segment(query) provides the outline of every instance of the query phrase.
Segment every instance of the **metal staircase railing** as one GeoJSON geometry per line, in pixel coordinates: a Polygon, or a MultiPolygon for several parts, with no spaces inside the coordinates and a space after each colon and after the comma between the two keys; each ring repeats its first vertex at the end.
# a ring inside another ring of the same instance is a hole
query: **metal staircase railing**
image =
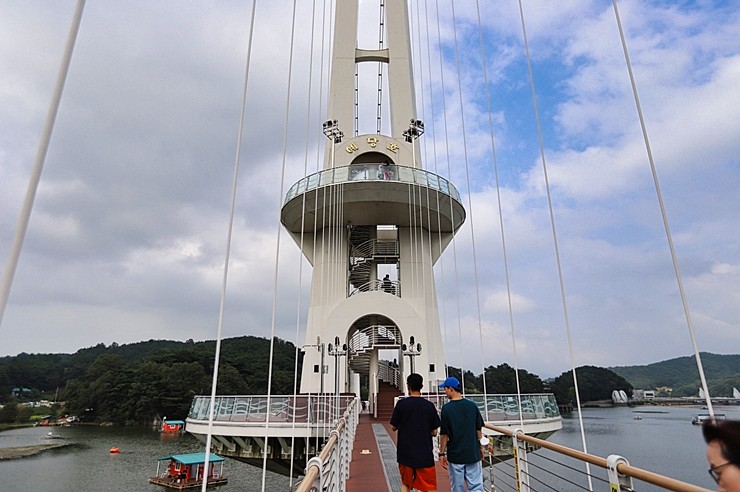
{"type": "Polygon", "coordinates": [[[376,325],[372,325],[359,330],[354,333],[350,339],[348,345],[348,350],[351,355],[349,358],[349,364],[353,371],[362,374],[369,374],[370,355],[374,349],[379,348],[395,349],[401,346],[402,340],[400,331],[396,326],[376,325]]]}
{"type": "Polygon", "coordinates": [[[386,282],[382,280],[371,280],[358,286],[350,292],[349,296],[364,292],[375,292],[373,291],[383,292],[394,295],[401,298],[401,286],[399,281],[394,281],[386,282]]]}
{"type": "Polygon", "coordinates": [[[386,283],[381,285],[380,281],[373,279],[376,265],[397,263],[400,255],[399,242],[395,240],[366,239],[370,234],[367,226],[359,226],[352,229],[350,236],[351,249],[349,255],[350,270],[348,279],[350,284],[354,289],[349,294],[350,296],[359,292],[380,291],[385,291],[400,297],[400,284],[396,281],[390,285],[386,283]]]}
{"type": "Polygon", "coordinates": [[[399,254],[399,244],[397,240],[371,239],[355,245],[351,253],[353,257],[380,259],[385,258],[389,258],[397,261],[399,254]]]}
{"type": "Polygon", "coordinates": [[[373,235],[372,233],[376,226],[360,225],[358,226],[351,226],[349,238],[352,245],[356,246],[370,239],[372,239],[373,235]]]}
{"type": "Polygon", "coordinates": [[[371,281],[374,268],[374,262],[371,260],[361,260],[353,263],[350,270],[349,279],[350,284],[356,289],[360,286],[364,285],[371,281]]]}
{"type": "Polygon", "coordinates": [[[379,361],[378,367],[379,369],[378,376],[378,380],[388,383],[397,388],[401,388],[401,380],[400,371],[397,364],[393,364],[389,361],[383,361],[379,361]]]}

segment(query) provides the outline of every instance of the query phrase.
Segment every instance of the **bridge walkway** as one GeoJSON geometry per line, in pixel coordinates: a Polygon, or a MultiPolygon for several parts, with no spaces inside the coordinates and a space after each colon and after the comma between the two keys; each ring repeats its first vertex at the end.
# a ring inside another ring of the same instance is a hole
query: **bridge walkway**
{"type": "MultiPolygon", "coordinates": [[[[388,490],[388,492],[398,492],[400,488],[400,477],[396,461],[396,434],[387,421],[374,420],[369,413],[362,413],[358,424],[350,468],[350,477],[347,483],[347,492],[360,492],[388,490]]],[[[449,477],[446,469],[436,462],[438,492],[450,492],[449,477]]]]}

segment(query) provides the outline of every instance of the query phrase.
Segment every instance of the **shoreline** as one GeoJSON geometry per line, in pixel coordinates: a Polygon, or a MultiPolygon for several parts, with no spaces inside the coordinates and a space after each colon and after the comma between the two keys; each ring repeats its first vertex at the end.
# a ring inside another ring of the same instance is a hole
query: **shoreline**
{"type": "Polygon", "coordinates": [[[53,444],[46,444],[27,446],[4,448],[0,448],[0,461],[18,459],[24,458],[36,455],[48,450],[69,446],[69,443],[57,443],[53,444]]]}

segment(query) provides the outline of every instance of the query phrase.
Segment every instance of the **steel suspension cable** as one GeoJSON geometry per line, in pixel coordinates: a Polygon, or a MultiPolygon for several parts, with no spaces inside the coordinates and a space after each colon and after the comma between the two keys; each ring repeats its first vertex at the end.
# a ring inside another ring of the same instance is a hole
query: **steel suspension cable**
{"type": "MultiPolygon", "coordinates": [[[[587,450],[580,398],[575,364],[574,351],[570,327],[567,302],[556,229],[551,192],[547,170],[543,139],[537,101],[534,78],[529,48],[522,2],[518,0],[523,37],[532,94],[534,112],[538,136],[540,156],[543,170],[554,249],[558,274],[563,312],[571,366],[573,377],[583,451],[587,453],[587,450]]],[[[586,463],[586,468],[589,478],[589,489],[594,490],[590,476],[590,465],[586,463]]]]}
{"type": "MultiPolygon", "coordinates": [[[[287,80],[287,90],[284,119],[285,123],[284,127],[282,157],[279,186],[278,205],[278,215],[280,213],[284,191],[285,170],[286,166],[291,95],[294,48],[297,2],[299,0],[294,0],[291,25],[290,50],[287,80]]],[[[277,300],[280,244],[282,225],[278,216],[275,250],[275,264],[273,282],[273,289],[269,359],[268,364],[267,409],[265,424],[267,430],[270,426],[270,413],[271,406],[274,348],[277,307],[277,300]]],[[[266,484],[267,457],[268,440],[266,436],[264,444],[261,489],[264,492],[266,484]]]]}
{"type": "MultiPolygon", "coordinates": [[[[421,190],[418,185],[410,183],[408,187],[409,221],[409,230],[408,228],[411,260],[411,268],[410,274],[414,279],[414,285],[425,285],[419,280],[423,278],[423,265],[420,264],[419,258],[420,256],[419,251],[420,237],[417,208],[421,211],[421,203],[417,196],[417,190],[421,190]]],[[[412,147],[412,160],[411,167],[416,170],[418,159],[415,151],[416,141],[412,135],[410,143],[412,147]]],[[[416,295],[426,295],[422,286],[419,292],[413,293],[416,295]]],[[[409,29],[413,30],[413,23],[409,16],[409,29]]],[[[410,31],[409,37],[411,41],[414,35],[410,31]]],[[[417,118],[415,114],[410,117],[417,118]]],[[[406,355],[402,353],[402,358],[406,355]]],[[[411,361],[413,356],[409,356],[411,361]]]]}
{"type": "MultiPolygon", "coordinates": [[[[225,247],[224,261],[217,326],[216,344],[214,358],[214,365],[212,374],[211,393],[209,404],[208,421],[204,458],[204,470],[209,470],[210,452],[212,440],[213,424],[215,416],[215,406],[220,360],[225,302],[231,250],[236,203],[241,147],[243,137],[252,50],[256,4],[256,0],[252,4],[244,70],[244,79],[242,88],[240,113],[233,169],[230,210],[225,247]]],[[[201,491],[206,492],[208,483],[207,474],[203,481],[201,491]]]]}
{"type": "MultiPolygon", "coordinates": [[[[425,23],[427,58],[427,70],[428,82],[430,86],[430,113],[432,116],[431,122],[432,148],[432,160],[435,174],[439,174],[438,168],[436,142],[437,138],[434,99],[434,92],[432,86],[432,76],[431,43],[430,39],[428,2],[425,0],[424,4],[425,10],[425,23]]],[[[437,213],[437,235],[440,251],[441,252],[443,243],[442,238],[440,196],[438,189],[435,194],[437,213]]],[[[441,307],[442,340],[447,340],[446,301],[443,300],[441,307]]],[[[444,260],[440,255],[440,281],[444,286],[444,260]]],[[[444,377],[447,378],[447,366],[445,362],[444,373],[444,377]]],[[[429,138],[425,139],[425,153],[426,151],[429,138]]],[[[431,389],[436,391],[436,387],[431,389]]]]}
{"type": "MultiPolygon", "coordinates": [[[[300,331],[302,303],[302,277],[304,261],[303,257],[304,245],[305,222],[306,202],[307,194],[303,193],[302,201],[301,226],[298,258],[299,256],[298,275],[298,290],[296,306],[296,321],[295,334],[296,346],[294,366],[293,399],[293,408],[291,442],[291,460],[289,477],[289,488],[293,489],[293,477],[294,463],[293,454],[295,447],[295,430],[298,395],[298,368],[300,331]]],[[[306,116],[306,127],[303,176],[308,176],[308,159],[311,136],[311,108],[312,97],[315,32],[316,14],[316,0],[312,0],[312,18],[310,40],[310,50],[309,59],[307,107],[306,116]]],[[[306,398],[307,406],[310,400],[310,396],[306,398]]]]}
{"type": "MultiPolygon", "coordinates": [[[[420,294],[425,298],[425,302],[430,293],[423,287],[427,285],[427,270],[425,266],[426,260],[425,254],[428,252],[430,272],[433,266],[432,259],[432,244],[430,200],[429,186],[422,189],[421,185],[415,185],[416,193],[414,193],[417,203],[418,213],[414,213],[414,231],[417,241],[415,249],[419,266],[417,270],[417,284],[422,286],[420,294]],[[427,227],[426,234],[424,230],[424,199],[426,195],[427,227]]],[[[411,11],[409,21],[411,31],[409,40],[414,41],[414,33],[417,37],[416,45],[419,50],[418,60],[419,64],[419,71],[421,75],[421,23],[419,13],[419,2],[416,6],[416,19],[417,27],[414,31],[414,24],[411,11]]],[[[424,119],[424,84],[420,83],[421,93],[422,122],[424,119]]],[[[437,355],[436,338],[432,334],[433,344],[433,355],[437,355]]],[[[420,163],[424,160],[418,155],[412,164],[416,169],[418,161],[420,163]]],[[[426,373],[427,381],[431,382],[431,374],[427,369],[426,373]]],[[[416,147],[417,141],[412,139],[411,145],[416,147]]],[[[423,170],[423,166],[419,164],[418,168],[423,170]]],[[[416,155],[415,148],[411,155],[416,155]]],[[[414,76],[412,71],[412,80],[416,80],[414,76]]],[[[426,149],[426,139],[424,139],[424,146],[426,149]]],[[[412,117],[417,118],[417,114],[412,117]]],[[[427,347],[427,351],[431,348],[427,347]]]]}
{"type": "MultiPolygon", "coordinates": [[[[386,62],[378,62],[378,80],[377,97],[376,120],[376,133],[381,134],[382,108],[383,80],[383,69],[386,62]]],[[[379,5],[380,12],[379,15],[379,41],[378,50],[382,50],[384,45],[385,23],[384,19],[385,11],[385,4],[384,0],[380,0],[379,5]]]]}
{"type": "MultiPolygon", "coordinates": [[[[446,101],[444,76],[441,29],[439,19],[439,0],[435,0],[437,26],[438,48],[440,56],[440,83],[442,87],[443,121],[447,167],[447,175],[451,179],[449,139],[447,120],[447,106],[446,101]]],[[[451,240],[453,252],[454,278],[456,304],[457,312],[458,344],[458,353],[460,357],[461,385],[464,394],[465,392],[465,376],[461,340],[460,300],[457,264],[456,240],[454,234],[451,240]]],[[[453,204],[451,199],[450,204],[450,209],[452,220],[452,232],[455,230],[454,223],[453,204]]]]}
{"type": "MultiPolygon", "coordinates": [[[[432,222],[431,207],[432,199],[436,198],[437,206],[437,220],[439,225],[440,220],[439,201],[439,192],[435,190],[434,196],[430,191],[430,187],[426,187],[427,219],[427,232],[426,236],[430,267],[430,283],[434,281],[433,268],[434,264],[433,257],[433,243],[432,222]]],[[[422,2],[416,2],[416,13],[417,31],[416,29],[418,56],[418,72],[420,81],[421,115],[422,121],[426,121],[425,86],[423,78],[423,64],[421,26],[421,15],[419,5],[422,2]]],[[[438,354],[437,338],[433,333],[432,338],[432,353],[435,361],[438,354]]],[[[431,371],[427,371],[427,380],[430,385],[430,393],[435,392],[435,386],[432,382],[432,376],[431,371]]],[[[428,138],[424,138],[424,160],[421,162],[427,162],[428,152],[428,138]]],[[[426,282],[426,269],[424,269],[424,282],[426,282]]],[[[436,292],[432,294],[436,300],[436,292]]],[[[439,316],[438,311],[433,314],[439,316]]],[[[437,319],[437,326],[439,326],[439,319],[437,319]]]]}
{"type": "Polygon", "coordinates": [[[630,58],[616,0],[612,0],[613,7],[632,89],[647,155],[649,162],[664,227],[673,265],[674,271],[687,325],[702,386],[704,391],[705,399],[710,416],[714,417],[714,412],[697,342],[694,328],[674,245],[659,181],[645,122],[630,58]]]}
{"type": "MultiPolygon", "coordinates": [[[[325,268],[325,264],[328,257],[327,245],[329,240],[327,226],[330,216],[329,212],[331,207],[331,196],[329,192],[325,190],[322,197],[321,247],[321,268],[325,268]]],[[[324,410],[327,404],[328,398],[324,383],[324,366],[323,357],[326,351],[327,345],[326,341],[321,341],[319,350],[321,351],[322,366],[320,369],[320,383],[319,381],[321,395],[319,397],[320,404],[324,410]]],[[[322,304],[326,304],[328,297],[328,282],[324,282],[320,291],[319,296],[322,304]]],[[[331,0],[329,10],[329,21],[328,26],[334,26],[334,15],[336,8],[336,2],[331,0]]],[[[333,56],[329,56],[327,62],[327,80],[331,81],[331,74],[333,62],[333,56]]],[[[326,32],[329,34],[328,39],[330,53],[333,48],[333,29],[329,28],[326,32]]],[[[328,434],[326,426],[317,421],[317,427],[321,425],[321,438],[326,439],[328,434]]],[[[330,139],[331,167],[334,167],[334,141],[330,139]]],[[[317,431],[316,440],[316,450],[318,455],[319,435],[317,431]]],[[[315,238],[318,233],[318,225],[315,230],[315,238]]]]}
{"type": "MultiPolygon", "coordinates": [[[[326,120],[320,116],[323,109],[324,83],[324,74],[329,81],[330,79],[331,65],[332,59],[330,56],[326,61],[326,71],[324,70],[325,58],[325,54],[329,49],[327,45],[331,46],[332,40],[331,39],[332,31],[326,27],[332,25],[333,2],[330,2],[329,9],[327,9],[327,0],[323,0],[323,5],[321,51],[319,91],[319,100],[318,104],[320,120],[326,120]],[[328,13],[329,21],[325,21],[328,13]],[[330,35],[327,41],[327,31],[330,35]]],[[[319,374],[319,387],[317,391],[317,408],[323,404],[323,394],[323,360],[324,346],[319,337],[317,341],[317,350],[319,350],[321,366],[319,374]]],[[[318,214],[314,212],[313,237],[313,262],[314,268],[317,263],[318,214]]],[[[318,418],[315,421],[315,450],[317,456],[319,452],[319,432],[320,422],[318,418]]],[[[317,145],[316,150],[316,172],[320,171],[322,167],[321,162],[321,145],[317,145]]],[[[325,215],[326,193],[323,193],[322,223],[325,224],[325,215]]],[[[315,200],[315,209],[317,209],[319,198],[317,192],[315,200]]],[[[324,248],[321,248],[321,255],[322,263],[324,258],[324,248]]],[[[318,289],[319,294],[319,298],[322,299],[323,291],[318,289]]],[[[312,279],[312,284],[315,280],[315,274],[312,279]]],[[[322,241],[323,239],[323,227],[322,229],[322,241]]],[[[334,145],[333,140],[331,145],[334,145]]]]}
{"type": "MultiPolygon", "coordinates": [[[[524,426],[521,399],[521,390],[518,361],[515,326],[514,320],[508,258],[501,195],[501,185],[499,177],[498,165],[492,117],[491,96],[489,92],[489,84],[487,75],[485,47],[479,1],[476,0],[476,7],[481,55],[481,64],[483,73],[487,106],[489,132],[492,155],[492,162],[495,180],[499,223],[499,231],[501,236],[502,256],[507,297],[509,324],[511,333],[516,386],[517,392],[517,406],[519,414],[520,425],[524,426]]],[[[485,381],[485,369],[484,369],[483,377],[485,381]]]]}
{"type": "Polygon", "coordinates": [[[85,0],[78,0],[72,19],[58,73],[56,82],[33,167],[31,176],[9,254],[0,289],[0,325],[1,327],[14,277],[19,261],[22,248],[25,238],[49,146],[71,62],[85,6],[85,0]]]}
{"type": "Polygon", "coordinates": [[[461,121],[466,182],[468,191],[468,211],[471,236],[472,257],[474,276],[476,308],[481,357],[483,390],[484,392],[484,401],[486,416],[488,416],[488,408],[485,403],[487,396],[487,391],[485,377],[485,365],[483,361],[483,339],[481,321],[480,296],[479,287],[479,278],[477,266],[477,259],[475,243],[475,236],[474,219],[472,203],[472,197],[473,191],[471,185],[469,167],[466,131],[461,77],[460,72],[459,51],[458,47],[456,23],[455,4],[454,0],[450,2],[452,13],[453,36],[455,51],[455,58],[459,101],[461,113],[460,117],[461,121]]]}

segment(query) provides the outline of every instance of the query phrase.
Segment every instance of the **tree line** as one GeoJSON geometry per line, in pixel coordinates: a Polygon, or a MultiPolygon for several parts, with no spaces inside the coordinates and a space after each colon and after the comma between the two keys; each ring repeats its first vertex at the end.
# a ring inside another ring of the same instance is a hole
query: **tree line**
{"type": "MultiPolygon", "coordinates": [[[[485,383],[482,375],[475,375],[470,371],[465,371],[464,377],[459,368],[449,367],[449,373],[463,382],[467,393],[494,393],[515,394],[519,391],[523,394],[530,393],[553,393],[559,403],[569,403],[575,401],[575,386],[571,370],[567,371],[550,381],[544,381],[538,376],[520,368],[518,374],[518,387],[515,369],[504,362],[497,366],[489,366],[484,370],[485,376],[485,383]]],[[[612,390],[623,390],[631,397],[634,389],[629,382],[609,369],[592,366],[583,366],[576,369],[579,390],[581,401],[585,402],[611,399],[612,390]]]]}
{"type": "MultiPolygon", "coordinates": [[[[644,389],[661,389],[664,396],[682,397],[689,396],[698,396],[698,392],[701,382],[696,362],[693,356],[686,356],[641,366],[630,366],[614,367],[610,369],[631,382],[635,388],[644,389]]],[[[740,388],[740,354],[724,355],[701,352],[700,355],[710,394],[714,397],[733,397],[733,388],[740,388]]]]}
{"type": "MultiPolygon", "coordinates": [[[[55,400],[64,402],[64,408],[56,408],[59,413],[76,415],[84,421],[109,422],[126,425],[143,425],[151,423],[156,417],[185,418],[195,395],[210,395],[216,342],[177,342],[153,341],[128,345],[106,347],[102,344],[70,355],[60,354],[19,355],[0,359],[0,401],[6,404],[0,411],[0,421],[19,418],[26,413],[11,409],[24,400],[55,400]],[[12,397],[13,388],[29,388],[30,392],[12,397]]],[[[266,394],[270,339],[246,336],[222,340],[217,394],[266,394]]],[[[294,392],[296,353],[300,367],[303,355],[292,343],[275,338],[274,342],[272,394],[289,394],[294,392]]]]}
{"type": "MultiPolygon", "coordinates": [[[[195,395],[210,395],[216,342],[150,340],[132,344],[88,347],[73,354],[24,354],[0,358],[0,405],[0,422],[27,421],[35,410],[15,405],[20,402],[46,400],[66,403],[43,411],[73,414],[85,420],[134,425],[148,424],[157,417],[185,418],[195,395]]],[[[623,390],[632,397],[633,388],[648,389],[672,385],[674,396],[690,396],[698,393],[698,374],[692,379],[693,358],[684,357],[646,366],[607,368],[583,366],[576,369],[581,402],[609,400],[613,390],[623,390]],[[683,380],[685,390],[675,386],[683,380]]],[[[270,339],[246,336],[222,341],[217,394],[266,394],[270,339]]],[[[517,385],[516,371],[506,363],[486,367],[481,375],[454,367],[448,367],[449,374],[463,381],[467,393],[554,393],[559,403],[575,402],[575,386],[571,370],[549,381],[520,368],[517,385]]],[[[295,382],[299,385],[303,353],[290,342],[275,338],[274,342],[272,394],[292,394],[295,382]],[[296,354],[298,372],[296,377],[296,354]]],[[[711,394],[717,396],[731,395],[733,386],[740,386],[740,356],[702,354],[711,394]]]]}

